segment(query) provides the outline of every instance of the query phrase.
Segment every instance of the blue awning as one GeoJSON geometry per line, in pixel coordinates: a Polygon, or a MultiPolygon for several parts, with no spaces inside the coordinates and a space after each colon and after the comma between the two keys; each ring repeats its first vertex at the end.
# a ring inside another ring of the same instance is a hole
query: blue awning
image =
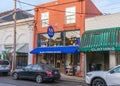
{"type": "Polygon", "coordinates": [[[29,53],[33,54],[46,53],[79,53],[78,50],[78,46],[51,46],[49,47],[40,47],[36,48],[29,53]]]}

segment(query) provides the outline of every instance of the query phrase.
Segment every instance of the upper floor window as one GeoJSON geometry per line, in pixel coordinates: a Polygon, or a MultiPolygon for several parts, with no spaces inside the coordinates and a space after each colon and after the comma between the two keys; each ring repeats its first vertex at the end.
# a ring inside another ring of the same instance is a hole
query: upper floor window
{"type": "Polygon", "coordinates": [[[45,12],[41,14],[41,27],[45,27],[49,26],[49,12],[45,12]]]}
{"type": "Polygon", "coordinates": [[[65,13],[66,11],[65,15],[66,19],[66,24],[75,23],[76,21],[76,7],[75,6],[73,7],[66,8],[65,13]]]}

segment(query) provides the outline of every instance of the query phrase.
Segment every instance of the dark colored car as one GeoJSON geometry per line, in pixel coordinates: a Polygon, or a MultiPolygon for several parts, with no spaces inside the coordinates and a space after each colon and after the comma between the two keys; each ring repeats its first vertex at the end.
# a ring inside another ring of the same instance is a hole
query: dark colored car
{"type": "Polygon", "coordinates": [[[44,81],[50,81],[59,80],[61,76],[59,70],[56,69],[46,64],[31,64],[21,69],[15,69],[15,70],[12,74],[13,79],[18,79],[22,78],[27,79],[31,79],[36,80],[37,83],[40,83],[44,81]]]}
{"type": "Polygon", "coordinates": [[[10,64],[8,60],[1,60],[0,58],[0,73],[8,75],[8,73],[9,73],[11,69],[10,68],[10,64]]]}

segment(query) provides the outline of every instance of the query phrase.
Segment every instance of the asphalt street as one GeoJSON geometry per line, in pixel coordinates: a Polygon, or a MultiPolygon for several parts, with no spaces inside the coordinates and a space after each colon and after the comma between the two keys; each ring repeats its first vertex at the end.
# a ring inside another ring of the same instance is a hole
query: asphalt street
{"type": "Polygon", "coordinates": [[[12,77],[8,76],[0,76],[0,86],[88,86],[84,84],[86,83],[74,82],[70,81],[72,82],[69,81],[63,81],[63,80],[52,82],[46,82],[39,84],[34,81],[28,80],[21,80],[23,79],[19,80],[13,80],[12,77]]]}

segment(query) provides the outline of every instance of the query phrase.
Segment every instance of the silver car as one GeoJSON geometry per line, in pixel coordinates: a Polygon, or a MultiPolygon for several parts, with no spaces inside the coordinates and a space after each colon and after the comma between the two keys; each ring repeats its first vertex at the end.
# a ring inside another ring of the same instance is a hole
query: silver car
{"type": "Polygon", "coordinates": [[[120,65],[116,66],[113,68],[107,71],[92,71],[87,73],[86,76],[86,83],[90,85],[91,86],[120,86],[120,65]]]}
{"type": "Polygon", "coordinates": [[[8,75],[8,74],[10,71],[10,64],[8,60],[0,60],[0,74],[3,74],[8,75]]]}

